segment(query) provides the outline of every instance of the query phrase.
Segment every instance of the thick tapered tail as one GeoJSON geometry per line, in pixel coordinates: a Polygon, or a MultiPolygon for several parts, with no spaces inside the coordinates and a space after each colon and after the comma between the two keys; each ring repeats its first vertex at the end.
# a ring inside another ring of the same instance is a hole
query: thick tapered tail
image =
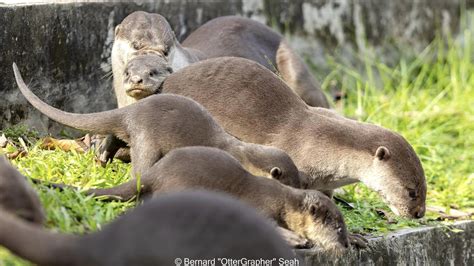
{"type": "Polygon", "coordinates": [[[126,201],[130,200],[134,197],[147,192],[145,186],[137,187],[137,182],[135,179],[130,181],[111,188],[105,188],[91,189],[84,192],[89,195],[93,195],[96,197],[104,197],[103,200],[109,200],[126,201]]]}
{"type": "Polygon", "coordinates": [[[107,134],[124,135],[124,127],[122,124],[122,114],[127,110],[118,109],[102,112],[86,114],[78,114],[66,112],[53,107],[44,102],[33,93],[24,82],[16,64],[13,62],[13,69],[17,84],[20,90],[27,100],[37,109],[42,113],[52,119],[62,124],[78,129],[101,134],[107,134]]]}
{"type": "MultiPolygon", "coordinates": [[[[136,178],[130,181],[111,188],[102,188],[90,189],[83,192],[84,194],[89,195],[93,195],[97,197],[102,197],[101,199],[105,201],[117,200],[118,201],[127,201],[140,194],[144,194],[148,191],[148,187],[143,185],[138,188],[136,178]]],[[[80,190],[80,188],[73,186],[58,183],[54,183],[33,178],[30,178],[33,183],[42,185],[51,188],[58,189],[62,191],[68,189],[76,190],[80,190]]]]}

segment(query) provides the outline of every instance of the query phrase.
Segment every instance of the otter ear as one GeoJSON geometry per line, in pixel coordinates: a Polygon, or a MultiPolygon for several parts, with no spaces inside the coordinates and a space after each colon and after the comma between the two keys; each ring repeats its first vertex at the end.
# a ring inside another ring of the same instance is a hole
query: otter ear
{"type": "Polygon", "coordinates": [[[377,148],[375,155],[379,160],[386,160],[390,158],[390,153],[388,149],[384,146],[381,146],[377,148]]]}
{"type": "Polygon", "coordinates": [[[120,24],[116,26],[115,29],[115,36],[119,36],[118,35],[120,32],[120,27],[121,29],[120,25],[121,26],[120,24]]]}
{"type": "Polygon", "coordinates": [[[279,179],[282,175],[282,170],[278,167],[273,167],[270,171],[271,176],[276,179],[279,179]]]}

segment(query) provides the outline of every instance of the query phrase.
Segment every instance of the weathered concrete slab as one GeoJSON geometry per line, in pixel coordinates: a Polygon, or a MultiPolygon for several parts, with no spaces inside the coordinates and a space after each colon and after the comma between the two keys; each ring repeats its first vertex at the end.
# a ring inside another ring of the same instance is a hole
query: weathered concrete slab
{"type": "MultiPolygon", "coordinates": [[[[253,18],[286,32],[291,36],[291,44],[318,64],[324,65],[324,54],[333,52],[335,47],[347,50],[363,50],[367,43],[384,47],[388,40],[395,40],[415,46],[423,46],[432,39],[437,29],[450,29],[456,31],[459,18],[460,0],[411,0],[389,1],[363,0],[299,0],[295,1],[245,0],[182,0],[136,1],[128,2],[108,0],[95,3],[40,4],[31,5],[25,4],[32,1],[14,0],[0,0],[0,3],[23,3],[19,5],[0,5],[0,113],[0,128],[23,121],[43,132],[49,131],[55,133],[59,128],[28,106],[16,88],[11,67],[13,61],[17,62],[26,80],[37,87],[35,92],[48,102],[62,109],[75,112],[89,112],[105,110],[115,107],[115,99],[112,92],[109,62],[114,28],[125,16],[134,11],[141,10],[160,13],[169,20],[178,37],[182,39],[204,22],[218,16],[237,14],[253,18]]],[[[76,2],[73,0],[61,0],[61,2],[76,2]]],[[[36,0],[32,2],[53,2],[36,0]]]]}
{"type": "Polygon", "coordinates": [[[429,227],[401,230],[383,237],[374,238],[369,240],[369,248],[358,250],[353,249],[347,252],[341,257],[336,259],[326,256],[320,252],[308,250],[299,252],[304,258],[306,265],[457,265],[474,265],[474,221],[460,221],[449,227],[429,227]]]}
{"type": "Polygon", "coordinates": [[[170,22],[178,36],[196,28],[204,22],[214,17],[238,13],[241,8],[240,1],[195,1],[187,3],[186,1],[158,1],[147,4],[121,3],[57,4],[25,6],[0,6],[0,77],[0,128],[23,121],[43,132],[51,130],[55,133],[58,128],[37,112],[32,110],[21,95],[15,85],[11,64],[16,61],[26,80],[36,87],[35,92],[49,103],[64,110],[76,112],[90,112],[110,109],[117,106],[112,92],[110,57],[113,40],[114,27],[118,24],[130,13],[137,10],[146,10],[164,14],[170,22]]]}

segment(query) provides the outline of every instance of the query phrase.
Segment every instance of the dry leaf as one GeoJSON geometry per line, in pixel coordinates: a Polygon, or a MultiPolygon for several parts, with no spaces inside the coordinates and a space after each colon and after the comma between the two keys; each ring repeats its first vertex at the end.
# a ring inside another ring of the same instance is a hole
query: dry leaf
{"type": "Polygon", "coordinates": [[[427,206],[425,210],[437,213],[438,213],[440,219],[445,220],[449,220],[468,219],[474,215],[474,213],[470,212],[465,212],[451,208],[448,215],[446,212],[446,208],[438,206],[427,206]]]}
{"type": "Polygon", "coordinates": [[[27,156],[28,153],[26,151],[22,150],[18,150],[16,151],[15,151],[11,153],[9,153],[6,155],[8,159],[12,160],[17,158],[21,158],[27,156]]]}
{"type": "Polygon", "coordinates": [[[40,146],[41,148],[51,150],[56,149],[60,149],[64,151],[74,151],[82,153],[88,148],[82,141],[78,140],[72,140],[68,139],[64,140],[55,139],[50,137],[45,137],[47,138],[44,138],[42,143],[40,146]]]}

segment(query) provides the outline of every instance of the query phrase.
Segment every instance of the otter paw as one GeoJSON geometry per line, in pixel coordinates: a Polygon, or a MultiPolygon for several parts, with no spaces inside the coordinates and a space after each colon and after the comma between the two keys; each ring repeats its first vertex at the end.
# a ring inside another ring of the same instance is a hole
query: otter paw
{"type": "Polygon", "coordinates": [[[278,226],[278,231],[279,233],[287,243],[289,245],[293,248],[300,249],[304,249],[311,248],[312,246],[310,241],[304,238],[289,230],[279,227],[278,226]]]}
{"type": "Polygon", "coordinates": [[[358,248],[367,248],[368,241],[366,238],[359,234],[349,234],[348,237],[350,244],[358,248]]]}

